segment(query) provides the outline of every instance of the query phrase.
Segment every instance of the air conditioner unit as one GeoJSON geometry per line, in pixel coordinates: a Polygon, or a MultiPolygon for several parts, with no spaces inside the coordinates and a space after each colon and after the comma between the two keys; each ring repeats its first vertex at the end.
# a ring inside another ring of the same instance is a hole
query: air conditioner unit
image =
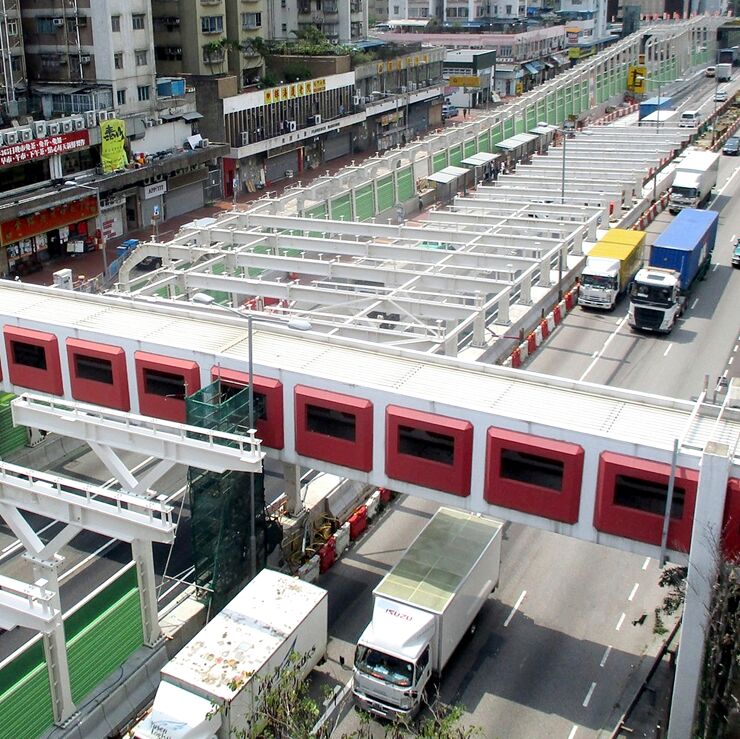
{"type": "Polygon", "coordinates": [[[66,118],[67,119],[62,119],[61,124],[62,131],[65,133],[70,133],[74,130],[73,123],[72,119],[66,118]]]}
{"type": "Polygon", "coordinates": [[[78,131],[85,129],[85,118],[82,116],[75,116],[70,120],[72,120],[73,130],[78,131]]]}
{"type": "Polygon", "coordinates": [[[96,111],[86,111],[84,114],[85,124],[87,128],[92,128],[96,126],[97,122],[96,111]]]}
{"type": "Polygon", "coordinates": [[[25,128],[19,128],[18,131],[20,141],[25,142],[32,140],[34,138],[33,131],[29,126],[25,128]]]}
{"type": "Polygon", "coordinates": [[[53,26],[58,27],[63,27],[65,23],[65,19],[61,17],[57,17],[52,19],[52,22],[53,26]]]}
{"type": "Polygon", "coordinates": [[[353,97],[353,105],[355,106],[359,106],[363,104],[364,100],[365,99],[361,96],[358,95],[353,97]]]}
{"type": "Polygon", "coordinates": [[[402,86],[401,85],[400,90],[402,94],[407,92],[407,88],[406,86],[402,86]]]}
{"type": "Polygon", "coordinates": [[[156,123],[154,119],[145,119],[144,123],[147,128],[153,127],[157,124],[156,123]]]}
{"type": "Polygon", "coordinates": [[[48,131],[48,135],[57,135],[61,133],[61,120],[49,121],[47,127],[48,131]]]}
{"type": "Polygon", "coordinates": [[[206,138],[202,138],[200,142],[200,147],[203,148],[207,148],[210,144],[210,140],[206,138]]]}
{"type": "Polygon", "coordinates": [[[309,116],[308,120],[308,124],[311,125],[320,125],[322,120],[321,115],[315,114],[317,115],[309,116]]]}
{"type": "Polygon", "coordinates": [[[4,136],[6,145],[9,145],[18,143],[19,139],[17,130],[10,131],[6,131],[4,136]]]}
{"type": "Polygon", "coordinates": [[[100,122],[108,120],[109,116],[109,115],[108,111],[104,110],[100,111],[98,111],[98,122],[100,122]]]}
{"type": "Polygon", "coordinates": [[[82,65],[86,65],[91,63],[91,56],[89,55],[81,55],[80,58],[80,62],[82,65]]]}
{"type": "Polygon", "coordinates": [[[287,121],[287,128],[289,132],[295,132],[297,129],[297,125],[296,121],[287,121]]]}
{"type": "Polygon", "coordinates": [[[241,146],[247,146],[249,143],[249,132],[247,131],[242,131],[241,134],[241,146]]]}
{"type": "Polygon", "coordinates": [[[36,121],[33,125],[36,138],[41,138],[47,136],[48,130],[47,121],[41,120],[42,121],[36,121]]]}

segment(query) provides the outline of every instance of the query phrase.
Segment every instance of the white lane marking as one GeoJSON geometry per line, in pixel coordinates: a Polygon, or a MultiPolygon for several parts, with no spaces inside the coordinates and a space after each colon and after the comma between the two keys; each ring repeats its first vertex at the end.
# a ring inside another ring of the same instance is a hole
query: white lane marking
{"type": "Polygon", "coordinates": [[[646,558],[643,564],[642,569],[643,571],[647,570],[648,567],[650,562],[650,557],[646,557],[646,558]]]}
{"type": "Polygon", "coordinates": [[[591,686],[582,704],[584,708],[588,706],[597,684],[596,682],[592,682],[591,686]]]}
{"type": "Polygon", "coordinates": [[[635,584],[628,598],[628,601],[632,602],[639,588],[639,583],[635,583],[635,584]]]}
{"type": "Polygon", "coordinates": [[[695,298],[690,307],[693,310],[695,308],[699,301],[699,297],[695,298]]]}
{"type": "Polygon", "coordinates": [[[612,334],[607,338],[598,354],[594,357],[592,361],[579,379],[579,381],[583,381],[593,368],[596,363],[606,350],[608,346],[614,338],[619,332],[624,323],[628,320],[626,314],[617,324],[616,328],[612,334]]]}
{"type": "Polygon", "coordinates": [[[601,661],[599,666],[603,668],[609,656],[612,649],[612,645],[608,645],[606,649],[601,661]]]}
{"type": "Polygon", "coordinates": [[[621,615],[615,628],[617,631],[621,630],[621,627],[627,615],[623,612],[621,615]]]}
{"type": "Polygon", "coordinates": [[[736,353],[738,350],[738,345],[735,345],[733,348],[733,353],[736,353]]]}
{"type": "Polygon", "coordinates": [[[509,624],[519,608],[526,594],[526,590],[522,591],[522,592],[504,623],[504,627],[508,627],[509,624]]]}
{"type": "Polygon", "coordinates": [[[712,271],[716,271],[719,265],[718,264],[714,264],[712,268],[712,271]]]}
{"type": "Polygon", "coordinates": [[[578,725],[573,725],[573,726],[568,736],[568,739],[574,739],[575,736],[578,728],[578,725]]]}
{"type": "Polygon", "coordinates": [[[733,363],[734,359],[734,357],[730,357],[728,361],[728,365],[731,365],[733,363]]]}
{"type": "Polygon", "coordinates": [[[667,356],[671,349],[673,344],[671,343],[669,343],[669,344],[665,351],[664,352],[663,356],[667,356]]]}

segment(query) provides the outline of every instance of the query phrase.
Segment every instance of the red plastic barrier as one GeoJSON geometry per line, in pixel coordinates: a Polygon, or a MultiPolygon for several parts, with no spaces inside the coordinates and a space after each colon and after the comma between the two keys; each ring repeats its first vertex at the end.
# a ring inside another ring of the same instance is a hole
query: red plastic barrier
{"type": "Polygon", "coordinates": [[[528,352],[531,354],[537,349],[536,336],[534,333],[530,333],[527,339],[528,352]]]}
{"type": "Polygon", "coordinates": [[[560,323],[562,319],[562,318],[560,306],[559,304],[554,307],[553,312],[553,318],[556,325],[560,323]]]}
{"type": "Polygon", "coordinates": [[[549,335],[549,329],[548,325],[547,320],[543,319],[540,324],[543,340],[547,338],[549,335]]]}
{"type": "Polygon", "coordinates": [[[329,569],[336,560],[336,539],[332,536],[327,541],[319,550],[318,553],[320,561],[320,573],[323,573],[329,569]]]}
{"type": "Polygon", "coordinates": [[[512,364],[512,368],[517,368],[521,367],[521,353],[518,347],[513,352],[511,356],[512,364]]]}
{"type": "Polygon", "coordinates": [[[574,301],[574,295],[573,291],[569,291],[564,295],[566,311],[570,311],[572,309],[574,301]]]}
{"type": "Polygon", "coordinates": [[[380,502],[385,504],[391,501],[392,494],[392,490],[384,488],[379,488],[380,502]]]}
{"type": "Polygon", "coordinates": [[[367,528],[367,509],[365,505],[362,505],[355,511],[349,519],[350,527],[350,539],[354,541],[359,537],[362,532],[367,528]]]}

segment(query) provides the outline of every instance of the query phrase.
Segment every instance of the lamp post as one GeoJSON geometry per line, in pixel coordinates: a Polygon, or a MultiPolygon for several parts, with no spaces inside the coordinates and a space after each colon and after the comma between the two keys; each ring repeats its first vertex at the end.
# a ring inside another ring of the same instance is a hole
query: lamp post
{"type": "MultiPolygon", "coordinates": [[[[561,205],[564,205],[566,166],[566,142],[568,134],[564,124],[562,129],[563,137],[562,165],[561,174],[561,205]]],[[[563,262],[562,248],[559,248],[558,253],[558,301],[562,300],[563,295],[562,284],[563,262]]]]}
{"type": "MultiPolygon", "coordinates": [[[[307,319],[293,318],[286,321],[264,316],[255,317],[252,312],[244,313],[228,306],[219,305],[214,307],[221,308],[237,315],[241,318],[247,317],[248,341],[248,421],[250,433],[255,431],[254,403],[253,326],[254,322],[277,325],[282,325],[297,331],[312,331],[312,325],[307,319]]],[[[256,525],[254,473],[249,472],[250,521],[250,537],[249,541],[250,557],[250,577],[253,578],[257,573],[256,538],[256,525]]],[[[193,302],[211,306],[215,301],[213,297],[205,293],[196,293],[190,298],[193,302]]]]}
{"type": "MultiPolygon", "coordinates": [[[[96,216],[96,230],[97,226],[98,217],[101,213],[100,197],[99,188],[88,185],[71,180],[64,181],[64,186],[73,186],[92,191],[95,194],[97,207],[98,212],[96,216]]],[[[101,221],[101,229],[100,227],[103,262],[103,280],[107,279],[108,265],[106,245],[106,240],[101,221]]]]}

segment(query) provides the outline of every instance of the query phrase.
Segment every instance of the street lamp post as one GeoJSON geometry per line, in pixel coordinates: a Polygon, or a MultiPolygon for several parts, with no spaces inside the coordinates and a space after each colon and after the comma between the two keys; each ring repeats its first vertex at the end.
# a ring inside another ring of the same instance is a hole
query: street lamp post
{"type": "MultiPolygon", "coordinates": [[[[562,166],[561,171],[561,205],[564,205],[565,189],[566,163],[566,142],[568,134],[564,125],[562,130],[563,136],[562,166]]],[[[558,255],[558,301],[562,300],[563,293],[562,286],[562,276],[563,270],[562,249],[559,248],[558,255]]]]}
{"type": "MultiPolygon", "coordinates": [[[[77,182],[73,180],[64,181],[64,185],[69,186],[74,186],[94,192],[96,198],[97,210],[98,212],[96,216],[96,230],[97,228],[98,216],[101,216],[101,209],[99,188],[77,182]]],[[[107,279],[108,265],[106,245],[106,241],[101,219],[101,229],[100,227],[103,262],[103,279],[107,279]]]]}

